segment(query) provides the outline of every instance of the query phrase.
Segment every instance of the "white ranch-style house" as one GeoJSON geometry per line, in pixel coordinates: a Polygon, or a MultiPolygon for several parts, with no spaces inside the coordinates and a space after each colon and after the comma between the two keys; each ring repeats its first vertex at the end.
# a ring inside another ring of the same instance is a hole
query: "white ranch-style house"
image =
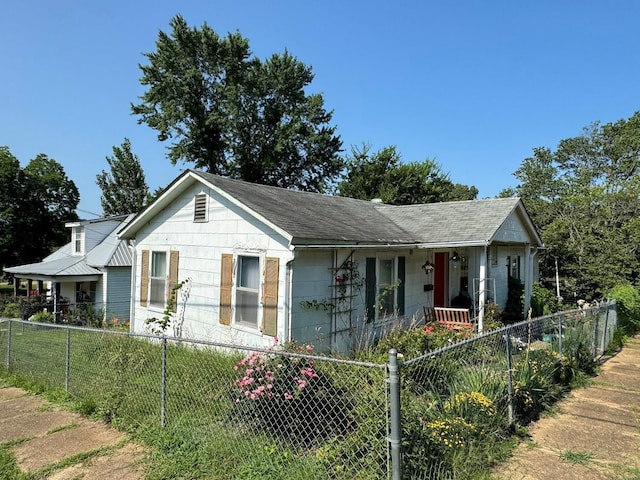
{"type": "Polygon", "coordinates": [[[537,251],[544,246],[520,199],[508,198],[403,206],[397,206],[253,184],[188,169],[171,183],[161,196],[121,229],[118,237],[128,241],[133,253],[131,327],[134,332],[148,331],[155,320],[170,316],[170,324],[165,334],[257,346],[272,346],[275,338],[315,344],[317,349],[347,352],[363,333],[397,321],[421,320],[425,307],[467,304],[482,330],[484,307],[489,301],[505,307],[509,274],[520,279],[525,286],[526,312],[533,283],[537,278],[537,251]]]}

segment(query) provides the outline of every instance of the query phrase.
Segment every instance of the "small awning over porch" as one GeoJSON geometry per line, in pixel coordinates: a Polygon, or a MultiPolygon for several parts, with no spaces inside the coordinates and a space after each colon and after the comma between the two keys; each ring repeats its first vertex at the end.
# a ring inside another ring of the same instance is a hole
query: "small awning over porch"
{"type": "Polygon", "coordinates": [[[87,264],[85,257],[64,257],[36,263],[5,268],[4,272],[13,274],[15,277],[34,280],[57,282],[90,281],[98,281],[102,276],[102,271],[87,264]]]}

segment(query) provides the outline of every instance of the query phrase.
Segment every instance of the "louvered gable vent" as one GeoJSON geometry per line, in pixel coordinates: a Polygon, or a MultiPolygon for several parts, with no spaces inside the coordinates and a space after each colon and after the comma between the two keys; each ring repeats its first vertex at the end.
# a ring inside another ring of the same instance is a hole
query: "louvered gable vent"
{"type": "Polygon", "coordinates": [[[194,222],[203,222],[207,221],[207,198],[206,194],[202,193],[195,196],[194,217],[194,222]]]}

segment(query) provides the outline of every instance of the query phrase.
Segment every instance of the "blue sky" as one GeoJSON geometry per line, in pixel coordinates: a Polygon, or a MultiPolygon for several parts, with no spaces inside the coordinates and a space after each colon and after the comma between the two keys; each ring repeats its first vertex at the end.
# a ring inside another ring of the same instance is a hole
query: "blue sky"
{"type": "Polygon", "coordinates": [[[321,92],[348,153],[352,145],[370,144],[374,150],[395,144],[406,161],[436,159],[454,182],[477,186],[480,198],[496,196],[503,189],[517,184],[512,172],[539,146],[555,148],[559,140],[581,134],[582,128],[595,121],[606,123],[629,117],[640,108],[640,2],[634,0],[600,1],[539,0],[535,2],[496,1],[366,1],[142,0],[76,1],[24,0],[0,5],[0,145],[6,145],[24,165],[41,152],[58,161],[81,191],[80,217],[91,218],[102,211],[95,176],[108,166],[105,158],[128,136],[141,162],[151,190],[169,183],[189,164],[171,165],[155,132],[131,115],[130,106],[143,92],[138,64],[146,62],[143,53],[153,51],[159,30],[169,31],[169,20],[180,12],[191,26],[201,26],[205,21],[221,35],[236,30],[249,39],[253,53],[262,59],[285,49],[313,68],[316,77],[309,91],[321,92]]]}

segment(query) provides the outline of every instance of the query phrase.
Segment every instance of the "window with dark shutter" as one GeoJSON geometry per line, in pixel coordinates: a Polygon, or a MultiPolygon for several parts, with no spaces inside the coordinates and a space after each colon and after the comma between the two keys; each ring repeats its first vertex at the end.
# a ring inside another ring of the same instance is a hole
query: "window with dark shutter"
{"type": "Polygon", "coordinates": [[[206,194],[202,193],[195,196],[194,209],[194,222],[207,222],[207,198],[206,194]]]}

